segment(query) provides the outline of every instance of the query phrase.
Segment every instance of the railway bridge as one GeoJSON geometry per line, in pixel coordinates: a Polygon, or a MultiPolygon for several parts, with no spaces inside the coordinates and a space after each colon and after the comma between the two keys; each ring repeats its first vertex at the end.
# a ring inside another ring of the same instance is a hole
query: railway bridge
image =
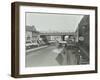
{"type": "Polygon", "coordinates": [[[75,34],[75,32],[40,32],[40,36],[60,36],[62,39],[63,41],[65,38],[65,36],[74,36],[75,34]]]}

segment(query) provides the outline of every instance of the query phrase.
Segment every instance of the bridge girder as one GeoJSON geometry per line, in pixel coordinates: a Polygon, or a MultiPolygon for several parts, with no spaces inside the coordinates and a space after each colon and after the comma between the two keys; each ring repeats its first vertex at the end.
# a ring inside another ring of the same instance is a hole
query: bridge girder
{"type": "Polygon", "coordinates": [[[64,32],[60,33],[50,33],[46,32],[48,33],[40,33],[40,35],[44,35],[53,36],[60,36],[64,35],[68,36],[71,35],[75,35],[75,33],[74,32],[62,33],[64,32]]]}

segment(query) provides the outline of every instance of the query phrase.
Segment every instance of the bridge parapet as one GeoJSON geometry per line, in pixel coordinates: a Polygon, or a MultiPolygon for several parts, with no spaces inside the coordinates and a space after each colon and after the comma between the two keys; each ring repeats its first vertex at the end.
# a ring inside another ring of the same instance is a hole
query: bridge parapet
{"type": "Polygon", "coordinates": [[[49,35],[52,36],[50,35],[55,36],[68,35],[75,35],[75,32],[40,32],[40,35],[49,35]]]}

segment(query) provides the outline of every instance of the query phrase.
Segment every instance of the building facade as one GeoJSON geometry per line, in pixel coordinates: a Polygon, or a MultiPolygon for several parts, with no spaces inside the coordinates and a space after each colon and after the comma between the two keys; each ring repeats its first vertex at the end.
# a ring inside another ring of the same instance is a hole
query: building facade
{"type": "Polygon", "coordinates": [[[29,42],[33,42],[33,43],[37,41],[39,37],[39,33],[36,29],[35,26],[26,26],[26,35],[25,33],[26,39],[26,43],[29,42]]]}
{"type": "Polygon", "coordinates": [[[84,64],[89,64],[89,25],[90,27],[89,22],[89,16],[88,15],[84,15],[84,16],[80,22],[76,31],[76,41],[78,44],[79,50],[78,50],[81,56],[81,61],[80,59],[81,62],[79,63],[84,64]]]}
{"type": "Polygon", "coordinates": [[[26,26],[25,39],[26,44],[25,47],[26,45],[26,50],[29,49],[36,47],[40,46],[39,45],[37,40],[39,40],[39,36],[40,38],[39,33],[36,29],[35,26],[26,26]]]}

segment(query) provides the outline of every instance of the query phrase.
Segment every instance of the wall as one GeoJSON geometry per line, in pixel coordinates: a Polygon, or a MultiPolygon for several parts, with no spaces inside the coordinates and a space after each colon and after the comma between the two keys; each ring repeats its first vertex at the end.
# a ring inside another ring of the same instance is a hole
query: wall
{"type": "MultiPolygon", "coordinates": [[[[16,1],[14,0],[1,0],[0,5],[0,11],[1,9],[0,14],[0,55],[1,53],[0,60],[0,80],[17,80],[14,78],[10,77],[11,59],[10,61],[11,57],[11,2],[16,1]]],[[[47,77],[42,77],[34,78],[30,78],[16,79],[19,80],[81,80],[79,79],[84,80],[100,80],[100,68],[99,68],[99,73],[95,74],[88,74],[72,75],[59,76],[47,77]]],[[[99,3],[100,5],[100,0],[16,0],[19,1],[27,1],[34,2],[49,3],[67,4],[81,5],[98,6],[99,8],[100,9],[99,3]]],[[[98,16],[100,22],[100,20],[100,11],[99,10],[98,16]]],[[[100,61],[100,54],[98,54],[99,59],[98,60],[98,64],[100,61]]],[[[98,37],[98,42],[99,40],[98,44],[100,44],[100,37],[98,37]]],[[[100,27],[98,27],[98,31],[100,35],[100,27]]],[[[100,67],[100,65],[100,64],[97,65],[99,66],[97,67],[100,67]]],[[[98,26],[100,26],[100,23],[99,24],[98,26]]],[[[100,49],[99,51],[98,53],[100,52],[100,49]]],[[[100,45],[99,46],[100,48],[100,45]]]]}

